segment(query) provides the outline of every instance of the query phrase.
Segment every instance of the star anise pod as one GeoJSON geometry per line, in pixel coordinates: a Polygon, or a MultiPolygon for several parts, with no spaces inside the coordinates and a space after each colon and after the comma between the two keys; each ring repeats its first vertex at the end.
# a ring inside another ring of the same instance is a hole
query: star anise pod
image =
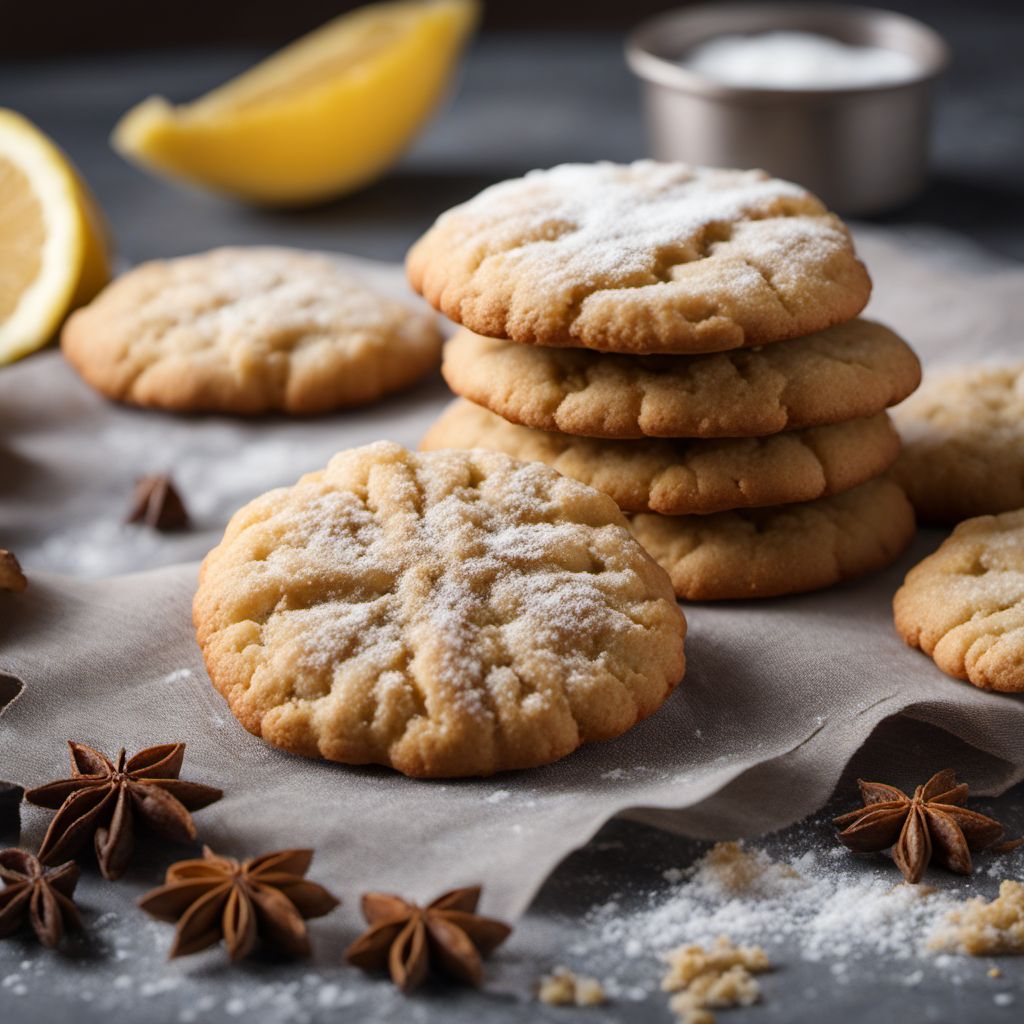
{"type": "Polygon", "coordinates": [[[242,862],[216,854],[205,846],[202,859],[178,861],[167,869],[164,885],[146,894],[138,901],[141,908],[158,919],[178,924],[170,958],[191,954],[224,940],[231,961],[243,958],[255,948],[258,940],[290,956],[309,956],[311,949],[304,920],[324,916],[341,903],[327,889],[304,878],[314,854],[311,849],[290,849],[266,854],[242,862]]]}
{"type": "Polygon", "coordinates": [[[26,923],[30,924],[40,942],[51,949],[58,944],[66,928],[80,928],[81,921],[72,897],[79,875],[79,868],[72,860],[54,868],[45,868],[37,857],[17,848],[0,851],[0,879],[5,885],[0,891],[0,938],[13,934],[26,923]]]}
{"type": "Polygon", "coordinates": [[[15,555],[9,550],[0,548],[0,590],[6,590],[16,592],[24,591],[28,584],[27,580],[15,555]]]}
{"type": "Polygon", "coordinates": [[[865,806],[835,818],[833,824],[842,829],[837,838],[854,852],[876,852],[892,847],[894,860],[908,882],[918,883],[930,861],[934,861],[954,872],[966,875],[972,871],[971,852],[988,848],[1000,839],[1005,830],[997,821],[963,806],[968,796],[967,784],[957,784],[954,771],[947,769],[937,773],[925,784],[916,788],[913,797],[894,787],[880,783],[857,780],[865,806]]]}
{"type": "Polygon", "coordinates": [[[169,476],[164,473],[142,477],[137,481],[126,519],[128,523],[141,522],[155,530],[166,531],[183,528],[188,524],[189,518],[183,501],[169,476]]]}
{"type": "Polygon", "coordinates": [[[9,829],[17,829],[19,822],[19,809],[23,794],[22,787],[0,779],[0,834],[9,829]]]}
{"type": "Polygon", "coordinates": [[[482,956],[491,952],[505,941],[512,929],[502,922],[475,914],[481,891],[477,886],[447,892],[425,907],[410,903],[395,895],[375,892],[362,895],[362,912],[370,927],[348,948],[345,955],[348,962],[365,970],[388,969],[393,982],[406,994],[421,984],[433,969],[478,988],[483,979],[482,956]]]}
{"type": "Polygon", "coordinates": [[[125,871],[134,849],[134,832],[136,819],[162,838],[175,842],[192,842],[197,834],[190,812],[207,806],[223,796],[221,789],[179,779],[185,748],[183,743],[164,744],[144,749],[127,761],[122,747],[115,763],[95,749],[69,740],[72,776],[25,792],[25,799],[32,804],[57,810],[40,848],[39,857],[44,864],[53,864],[74,855],[91,836],[102,875],[113,881],[125,871]]]}

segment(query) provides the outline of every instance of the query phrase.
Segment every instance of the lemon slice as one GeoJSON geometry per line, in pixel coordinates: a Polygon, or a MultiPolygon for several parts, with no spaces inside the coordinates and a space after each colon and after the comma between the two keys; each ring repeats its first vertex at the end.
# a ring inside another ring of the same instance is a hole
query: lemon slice
{"type": "Polygon", "coordinates": [[[308,203],[343,194],[373,179],[395,161],[436,106],[445,89],[457,57],[479,14],[477,0],[423,0],[370,5],[341,16],[189,105],[173,106],[161,97],[151,97],[128,112],[114,129],[113,144],[120,153],[161,173],[248,200],[275,205],[308,203]]]}
{"type": "Polygon", "coordinates": [[[96,206],[63,153],[31,123],[11,110],[0,109],[0,364],[9,363],[47,344],[70,309],[92,298],[109,278],[108,256],[96,206]]]}

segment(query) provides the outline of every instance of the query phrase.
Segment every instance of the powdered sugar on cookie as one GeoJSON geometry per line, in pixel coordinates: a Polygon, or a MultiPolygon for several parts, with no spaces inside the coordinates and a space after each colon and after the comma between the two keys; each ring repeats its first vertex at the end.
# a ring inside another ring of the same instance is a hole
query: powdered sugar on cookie
{"type": "Polygon", "coordinates": [[[417,776],[478,774],[550,761],[588,740],[614,736],[657,708],[681,676],[683,623],[666,577],[632,539],[611,500],[544,467],[478,451],[414,456],[395,445],[382,443],[339,454],[323,472],[311,474],[289,489],[270,492],[234,516],[221,545],[207,558],[195,604],[196,628],[212,678],[244,725],[271,742],[297,752],[355,763],[386,763],[417,776]]]}
{"type": "Polygon", "coordinates": [[[410,383],[438,361],[442,336],[432,316],[376,293],[326,255],[274,247],[221,248],[193,256],[144,264],[125,274],[67,322],[62,338],[63,353],[90,384],[109,397],[137,404],[171,409],[253,413],[274,410],[306,414],[365,402],[410,383]]]}
{"type": "Polygon", "coordinates": [[[480,334],[548,345],[574,345],[631,353],[717,351],[807,334],[855,316],[867,301],[871,284],[843,226],[810,192],[757,171],[729,171],[641,161],[631,164],[564,165],[496,185],[443,215],[409,253],[410,281],[443,312],[480,334]]]}

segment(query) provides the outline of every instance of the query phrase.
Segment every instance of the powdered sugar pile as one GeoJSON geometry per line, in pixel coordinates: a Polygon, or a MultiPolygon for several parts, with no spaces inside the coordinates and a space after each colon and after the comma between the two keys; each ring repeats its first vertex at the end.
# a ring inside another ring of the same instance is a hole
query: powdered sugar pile
{"type": "Polygon", "coordinates": [[[721,35],[699,44],[686,53],[681,62],[685,68],[722,83],[753,88],[796,89],[858,88],[887,85],[912,79],[920,72],[916,61],[905,53],[880,47],[848,45],[837,39],[809,32],[777,31],[748,35],[721,35]]]}
{"type": "MultiPolygon", "coordinates": [[[[611,987],[629,999],[631,990],[622,979],[635,977],[637,963],[650,962],[644,971],[653,978],[661,968],[657,958],[673,947],[690,943],[709,944],[723,934],[737,944],[762,944],[774,964],[783,967],[794,958],[820,964],[836,984],[864,976],[857,962],[886,963],[904,985],[918,985],[931,970],[956,983],[977,971],[976,961],[929,952],[928,941],[951,909],[978,890],[964,883],[937,889],[903,884],[891,865],[853,859],[842,847],[806,850],[787,862],[774,860],[762,850],[720,843],[689,869],[664,872],[671,889],[653,891],[627,911],[617,898],[595,907],[589,912],[582,935],[569,951],[592,970],[609,973],[611,987]]],[[[1000,859],[1000,871],[1013,870],[1006,858],[1000,859]]]]}

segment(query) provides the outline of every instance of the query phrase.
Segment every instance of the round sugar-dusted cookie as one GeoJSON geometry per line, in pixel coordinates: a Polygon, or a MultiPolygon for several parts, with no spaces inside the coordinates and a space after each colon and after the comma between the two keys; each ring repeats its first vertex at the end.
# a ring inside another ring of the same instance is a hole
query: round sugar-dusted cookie
{"type": "Polygon", "coordinates": [[[423,450],[450,448],[482,448],[500,451],[520,459],[542,461],[563,473],[607,493],[626,511],[651,511],[669,515],[706,514],[724,510],[806,501],[852,488],[884,472],[899,455],[899,438],[886,414],[762,438],[606,440],[535,430],[509,423],[489,411],[464,400],[456,400],[431,427],[420,444],[423,450]]]}
{"type": "Polygon", "coordinates": [[[438,363],[442,338],[432,313],[408,307],[375,291],[327,255],[282,248],[221,248],[197,255],[142,264],[107,287],[92,303],[73,314],[64,327],[61,343],[65,356],[91,386],[111,399],[170,410],[254,414],[276,411],[309,415],[368,402],[412,383],[438,363]]]}
{"type": "Polygon", "coordinates": [[[1024,693],[1024,509],[993,516],[984,516],[961,522],[939,548],[910,571],[894,599],[895,628],[906,642],[931,656],[942,671],[986,689],[1024,693]]]}
{"type": "Polygon", "coordinates": [[[928,372],[919,391],[895,412],[895,421],[905,444],[894,472],[924,522],[951,523],[973,516],[1010,511],[1024,506],[1024,362],[1006,366],[984,364],[946,368],[928,372]]]}
{"type": "Polygon", "coordinates": [[[907,547],[915,532],[914,512],[901,488],[884,477],[837,495],[806,503],[704,516],[669,517],[651,514],[636,515],[631,518],[633,533],[671,577],[677,597],[697,601],[770,597],[824,588],[878,570],[891,563],[907,547]]]}
{"type": "Polygon", "coordinates": [[[549,346],[574,346],[637,354],[721,351],[802,336],[855,317],[869,300],[870,280],[841,221],[805,189],[757,171],[723,170],[641,160],[632,164],[563,165],[498,184],[442,215],[410,251],[406,262],[410,281],[437,309],[478,334],[549,346]]]}
{"type": "Polygon", "coordinates": [[[577,349],[530,346],[460,330],[444,347],[443,375],[453,391],[513,422],[537,429],[613,439],[651,437],[754,437],[870,416],[906,398],[920,382],[920,363],[910,347],[895,333],[868,320],[855,319],[805,337],[757,348],[694,356],[625,356],[577,349]]]}
{"type": "Polygon", "coordinates": [[[287,751],[348,763],[389,765],[408,775],[434,777],[481,775],[553,762],[585,742],[616,737],[658,708],[683,676],[685,623],[667,577],[629,533],[625,519],[610,498],[546,467],[483,451],[413,454],[395,444],[381,442],[335,455],[326,468],[254,500],[232,517],[222,541],[204,560],[193,610],[197,635],[211,679],[245,728],[287,751]]]}

